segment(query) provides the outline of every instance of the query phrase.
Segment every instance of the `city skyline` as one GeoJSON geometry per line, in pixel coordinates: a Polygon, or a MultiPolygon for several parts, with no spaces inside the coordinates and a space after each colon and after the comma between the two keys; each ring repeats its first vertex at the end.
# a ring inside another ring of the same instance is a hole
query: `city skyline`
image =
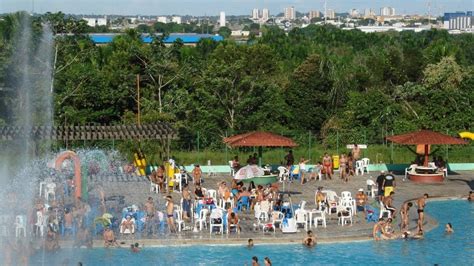
{"type": "MultiPolygon", "coordinates": [[[[203,0],[197,1],[185,0],[65,0],[1,0],[0,5],[0,13],[16,12],[21,10],[40,13],[61,11],[65,13],[76,14],[105,15],[109,14],[114,15],[189,15],[200,16],[205,15],[218,16],[222,10],[228,15],[251,15],[252,9],[256,8],[260,9],[268,8],[271,14],[282,13],[285,8],[293,6],[299,12],[308,12],[312,10],[324,11],[324,0],[309,1],[303,0],[230,0],[226,1],[218,0],[203,0]]],[[[363,10],[367,8],[379,9],[387,6],[395,8],[398,14],[428,14],[428,2],[431,2],[431,14],[438,15],[445,12],[474,10],[474,1],[470,0],[381,0],[356,0],[352,1],[338,0],[328,0],[328,9],[334,10],[338,13],[345,13],[352,9],[363,10]]]]}

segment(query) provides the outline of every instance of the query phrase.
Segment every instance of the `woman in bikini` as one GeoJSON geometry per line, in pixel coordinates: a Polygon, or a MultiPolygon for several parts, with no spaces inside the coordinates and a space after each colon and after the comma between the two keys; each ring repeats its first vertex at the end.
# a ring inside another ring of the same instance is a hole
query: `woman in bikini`
{"type": "Polygon", "coordinates": [[[332,160],[328,153],[325,153],[323,159],[323,166],[325,177],[325,179],[332,179],[332,160]]]}

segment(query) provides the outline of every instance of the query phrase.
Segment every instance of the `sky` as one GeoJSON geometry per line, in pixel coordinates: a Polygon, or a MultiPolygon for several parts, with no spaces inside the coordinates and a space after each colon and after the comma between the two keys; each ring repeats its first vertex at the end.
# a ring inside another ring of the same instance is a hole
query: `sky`
{"type": "MultiPolygon", "coordinates": [[[[56,12],[60,11],[71,14],[86,14],[147,15],[208,15],[217,16],[221,10],[230,15],[250,15],[253,8],[268,8],[271,14],[279,14],[285,7],[294,6],[297,11],[304,12],[311,10],[324,10],[324,0],[73,0],[0,0],[0,13],[5,13],[23,10],[31,12],[34,8],[35,13],[56,12]]],[[[437,15],[446,12],[474,10],[474,0],[327,0],[327,8],[342,13],[354,8],[361,10],[372,8],[378,13],[380,8],[386,6],[394,7],[397,14],[428,14],[428,2],[431,2],[431,13],[437,15]]]]}

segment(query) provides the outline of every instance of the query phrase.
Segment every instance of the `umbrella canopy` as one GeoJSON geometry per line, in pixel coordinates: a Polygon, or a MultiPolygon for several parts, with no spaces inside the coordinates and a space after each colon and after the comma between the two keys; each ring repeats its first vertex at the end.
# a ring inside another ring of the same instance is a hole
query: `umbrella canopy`
{"type": "Polygon", "coordinates": [[[386,139],[399,144],[410,145],[425,145],[425,150],[424,154],[425,158],[424,162],[424,166],[428,166],[429,154],[429,145],[457,145],[468,144],[464,140],[447,135],[432,131],[428,130],[421,130],[417,131],[398,135],[386,137],[388,138],[386,139]]]}
{"type": "Polygon", "coordinates": [[[291,139],[283,136],[268,132],[257,131],[236,135],[230,137],[224,138],[224,143],[225,143],[232,147],[294,147],[298,145],[291,139]]]}
{"type": "Polygon", "coordinates": [[[258,176],[263,176],[264,174],[264,170],[256,165],[248,165],[239,169],[235,174],[234,179],[243,180],[241,179],[246,179],[258,176]]]}
{"type": "Polygon", "coordinates": [[[428,130],[422,130],[418,131],[392,136],[387,137],[387,139],[393,142],[401,144],[410,145],[437,145],[435,144],[442,145],[440,144],[446,145],[450,144],[451,145],[458,145],[467,144],[464,140],[447,135],[432,131],[428,130]]]}

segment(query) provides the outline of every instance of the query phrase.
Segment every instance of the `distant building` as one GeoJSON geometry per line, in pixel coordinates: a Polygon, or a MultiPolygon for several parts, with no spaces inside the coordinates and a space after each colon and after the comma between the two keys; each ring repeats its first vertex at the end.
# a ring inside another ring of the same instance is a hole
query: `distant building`
{"type": "Polygon", "coordinates": [[[83,20],[85,20],[87,22],[88,26],[92,27],[101,26],[106,26],[107,24],[107,18],[106,16],[103,18],[83,18],[83,20]]]}
{"type": "Polygon", "coordinates": [[[295,20],[296,18],[296,12],[294,7],[292,6],[293,7],[288,7],[284,9],[284,19],[287,20],[295,20]]]}
{"type": "Polygon", "coordinates": [[[231,36],[234,37],[248,37],[250,35],[250,31],[237,30],[235,31],[231,31],[231,36]]]}
{"type": "Polygon", "coordinates": [[[166,23],[164,24],[168,23],[168,18],[165,16],[161,16],[157,18],[157,21],[161,23],[166,23]]]}
{"type": "Polygon", "coordinates": [[[395,9],[391,7],[382,7],[380,10],[380,15],[383,16],[394,16],[395,14],[395,9]]]}
{"type": "Polygon", "coordinates": [[[252,20],[258,20],[259,18],[259,9],[254,8],[252,11],[252,20]]]}
{"type": "Polygon", "coordinates": [[[315,10],[311,10],[309,13],[308,17],[310,21],[314,18],[318,18],[322,16],[321,15],[319,11],[315,10]]]}
{"type": "Polygon", "coordinates": [[[268,8],[264,8],[262,11],[262,16],[261,18],[263,22],[264,22],[268,21],[270,17],[270,13],[268,8]]]}
{"type": "Polygon", "coordinates": [[[350,17],[355,18],[359,17],[360,15],[358,10],[356,9],[351,9],[349,12],[350,17]]]}
{"type": "Polygon", "coordinates": [[[457,11],[459,12],[451,13],[444,13],[443,21],[443,26],[445,29],[452,30],[465,30],[474,28],[474,19],[473,12],[471,11],[463,12],[457,11]]]}
{"type": "Polygon", "coordinates": [[[178,24],[181,24],[182,22],[182,20],[180,16],[173,16],[171,20],[171,22],[178,24]]]}
{"type": "Polygon", "coordinates": [[[222,11],[220,12],[219,21],[219,26],[221,27],[225,27],[226,25],[226,16],[224,11],[222,11]]]}
{"type": "Polygon", "coordinates": [[[336,17],[335,11],[331,9],[327,9],[327,12],[326,17],[329,19],[335,19],[336,17]]]}
{"type": "Polygon", "coordinates": [[[375,9],[374,11],[371,7],[370,9],[365,9],[364,12],[364,17],[367,18],[375,17],[376,13],[375,15],[375,9]]]}

